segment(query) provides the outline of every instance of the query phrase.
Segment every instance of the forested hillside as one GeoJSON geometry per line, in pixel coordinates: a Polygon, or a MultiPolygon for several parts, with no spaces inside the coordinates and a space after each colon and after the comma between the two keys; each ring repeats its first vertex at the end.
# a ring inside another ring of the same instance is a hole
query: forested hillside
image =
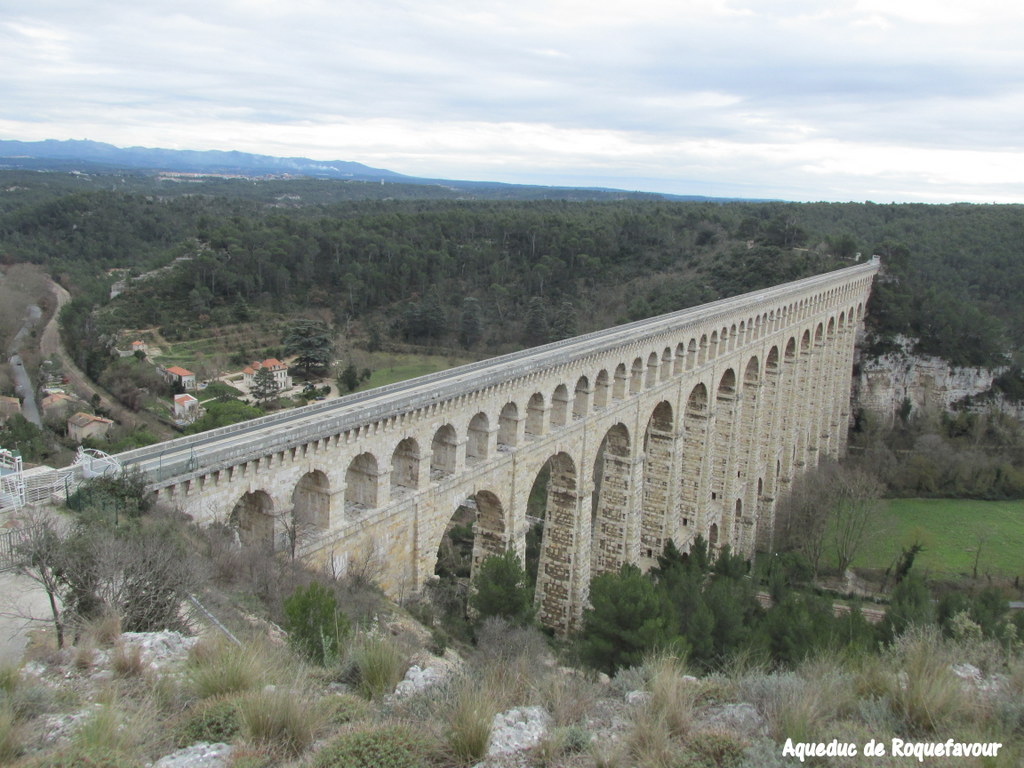
{"type": "Polygon", "coordinates": [[[920,350],[963,364],[994,364],[1024,340],[1024,206],[729,203],[642,201],[578,202],[565,201],[503,202],[427,198],[435,188],[415,187],[421,199],[349,199],[412,196],[407,187],[307,180],[258,182],[240,180],[170,183],[143,177],[79,177],[6,171],[0,177],[0,258],[5,264],[27,261],[43,264],[79,298],[69,307],[65,326],[86,367],[94,373],[104,365],[101,339],[122,328],[160,327],[167,339],[183,338],[210,327],[248,321],[262,311],[279,316],[315,312],[358,341],[400,341],[439,347],[464,346],[488,354],[558,338],[835,268],[878,252],[886,270],[877,282],[869,319],[881,338],[898,332],[920,338],[920,350]],[[137,275],[178,259],[185,258],[107,302],[112,268],[128,269],[137,275]]]}

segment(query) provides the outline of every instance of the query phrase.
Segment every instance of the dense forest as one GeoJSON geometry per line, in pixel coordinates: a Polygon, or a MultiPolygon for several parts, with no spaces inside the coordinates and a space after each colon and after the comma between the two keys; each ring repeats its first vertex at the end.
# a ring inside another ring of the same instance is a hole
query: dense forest
{"type": "Polygon", "coordinates": [[[842,266],[878,253],[885,268],[875,286],[869,318],[879,352],[896,333],[919,338],[919,350],[964,365],[1000,364],[1022,346],[1024,333],[1024,206],[668,202],[656,200],[586,201],[502,201],[446,199],[442,188],[306,180],[166,182],[143,176],[90,177],[10,171],[0,175],[0,263],[34,262],[43,265],[77,297],[65,311],[65,331],[83,366],[95,376],[106,364],[104,345],[118,329],[159,326],[167,339],[184,339],[213,327],[249,321],[258,313],[315,315],[360,340],[408,342],[436,347],[471,346],[478,355],[496,353],[663,312],[842,266]],[[113,281],[147,274],[113,300],[108,295],[113,281]]]}

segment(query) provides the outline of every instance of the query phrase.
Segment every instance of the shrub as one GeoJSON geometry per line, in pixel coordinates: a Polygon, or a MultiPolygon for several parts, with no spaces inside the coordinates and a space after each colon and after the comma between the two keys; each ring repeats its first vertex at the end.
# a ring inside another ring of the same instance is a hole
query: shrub
{"type": "Polygon", "coordinates": [[[312,762],[312,768],[422,768],[436,749],[429,737],[407,726],[395,724],[388,724],[352,730],[339,736],[329,745],[316,754],[312,762]]]}
{"type": "Polygon", "coordinates": [[[297,588],[283,603],[285,618],[284,627],[289,635],[289,641],[303,655],[315,664],[324,665],[338,659],[341,642],[348,633],[349,625],[347,618],[337,607],[335,596],[325,587],[317,582],[312,582],[305,588],[297,588]]]}
{"type": "Polygon", "coordinates": [[[319,703],[324,718],[329,722],[340,725],[362,719],[370,713],[370,706],[365,699],[358,696],[346,694],[341,694],[322,698],[319,703]]]}
{"type": "Polygon", "coordinates": [[[224,743],[230,742],[239,732],[241,725],[237,702],[229,699],[213,699],[202,702],[189,713],[176,730],[175,742],[179,748],[188,746],[197,742],[224,743]]]}
{"type": "Polygon", "coordinates": [[[730,734],[711,731],[696,733],[687,743],[686,750],[694,759],[690,761],[682,761],[678,764],[680,768],[691,765],[695,768],[736,768],[743,762],[745,754],[746,744],[730,734]]]}
{"type": "Polygon", "coordinates": [[[893,711],[911,732],[940,732],[942,728],[964,720],[973,714],[973,703],[957,678],[950,670],[950,660],[942,645],[936,627],[911,629],[898,640],[894,650],[893,659],[901,671],[893,679],[891,698],[893,711]]]}

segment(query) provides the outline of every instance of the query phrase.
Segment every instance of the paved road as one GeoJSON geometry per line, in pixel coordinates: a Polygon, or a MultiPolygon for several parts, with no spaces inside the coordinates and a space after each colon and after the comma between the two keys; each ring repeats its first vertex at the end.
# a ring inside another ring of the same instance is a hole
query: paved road
{"type": "Polygon", "coordinates": [[[35,399],[34,387],[30,377],[24,366],[21,356],[18,354],[32,330],[41,318],[42,314],[40,307],[36,305],[29,305],[28,310],[28,316],[12,342],[9,352],[9,361],[15,386],[15,392],[22,400],[22,415],[30,422],[41,428],[42,423],[35,399]]]}

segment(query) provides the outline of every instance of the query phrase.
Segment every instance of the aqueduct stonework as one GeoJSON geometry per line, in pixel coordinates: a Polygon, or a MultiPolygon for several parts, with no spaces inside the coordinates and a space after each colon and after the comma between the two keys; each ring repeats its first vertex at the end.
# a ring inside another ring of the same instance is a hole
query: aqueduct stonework
{"type": "Polygon", "coordinates": [[[846,443],[854,340],[879,262],[875,261],[299,409],[120,455],[122,464],[142,467],[159,498],[202,521],[232,521],[243,540],[276,548],[296,547],[300,555],[342,571],[372,566],[383,588],[395,597],[415,592],[434,574],[439,543],[459,506],[476,510],[473,562],[511,547],[524,556],[528,498],[542,469],[549,475],[536,595],[540,620],[561,632],[576,627],[586,604],[591,576],[632,563],[648,568],[670,538],[684,551],[697,534],[747,555],[772,548],[775,501],[794,476],[824,456],[840,456],[846,443]]]}

